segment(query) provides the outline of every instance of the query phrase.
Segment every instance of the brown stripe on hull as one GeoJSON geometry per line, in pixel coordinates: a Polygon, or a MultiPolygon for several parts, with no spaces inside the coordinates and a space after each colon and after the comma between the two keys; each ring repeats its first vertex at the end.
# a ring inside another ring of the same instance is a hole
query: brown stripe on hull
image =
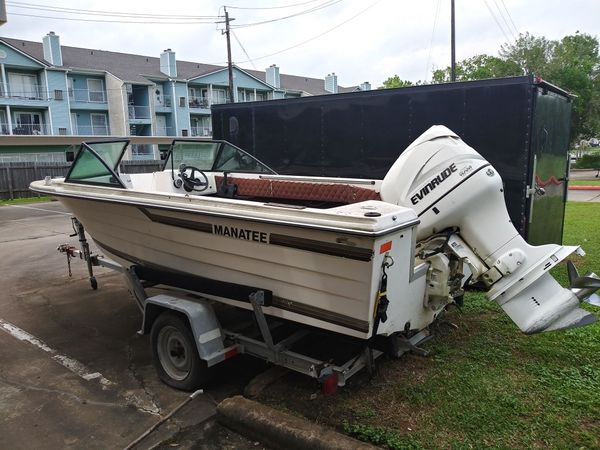
{"type": "MultiPolygon", "coordinates": [[[[373,256],[373,250],[368,248],[352,247],[345,245],[309,239],[286,235],[271,233],[269,239],[269,244],[274,245],[302,250],[367,262],[371,260],[373,256]]],[[[212,223],[173,217],[154,213],[145,208],[139,208],[148,218],[154,222],[207,233],[214,234],[214,228],[212,223]]]]}

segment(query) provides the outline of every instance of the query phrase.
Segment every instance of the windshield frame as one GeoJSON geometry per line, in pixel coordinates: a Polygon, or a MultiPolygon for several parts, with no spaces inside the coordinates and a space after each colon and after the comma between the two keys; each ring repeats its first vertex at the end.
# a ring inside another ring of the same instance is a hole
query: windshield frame
{"type": "Polygon", "coordinates": [[[277,173],[272,168],[249,153],[235,145],[225,140],[201,139],[174,139],[169,148],[162,170],[166,170],[170,168],[174,174],[175,170],[174,165],[173,150],[176,144],[180,142],[214,143],[218,144],[218,148],[211,168],[205,172],[216,172],[239,173],[255,173],[277,175],[277,173]],[[229,145],[242,154],[249,157],[260,165],[266,168],[270,172],[253,172],[241,170],[218,170],[216,166],[220,159],[222,153],[226,145],[229,145]]]}
{"type": "Polygon", "coordinates": [[[127,189],[116,170],[118,167],[131,141],[127,139],[113,139],[111,140],[89,141],[82,142],[76,156],[71,165],[64,179],[66,183],[84,184],[100,186],[127,189]],[[112,174],[118,183],[114,185],[109,185],[105,183],[90,181],[75,179],[70,178],[72,172],[77,163],[83,155],[84,150],[92,153],[93,156],[100,161],[103,166],[112,174]],[[124,143],[123,147],[120,152],[120,154],[115,163],[115,167],[111,168],[103,158],[90,146],[96,144],[106,144],[108,143],[124,143]]]}

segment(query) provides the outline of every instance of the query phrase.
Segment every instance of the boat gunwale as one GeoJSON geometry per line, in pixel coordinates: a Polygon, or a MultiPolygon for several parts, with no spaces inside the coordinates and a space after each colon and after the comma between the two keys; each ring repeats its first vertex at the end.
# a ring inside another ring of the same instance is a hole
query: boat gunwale
{"type": "MultiPolygon", "coordinates": [[[[105,198],[96,196],[84,195],[80,195],[73,193],[57,192],[57,188],[43,189],[44,185],[40,186],[35,185],[38,183],[44,183],[43,179],[42,181],[33,181],[30,186],[33,191],[43,193],[55,197],[63,197],[72,198],[89,201],[94,201],[126,205],[139,208],[153,208],[167,211],[180,212],[203,216],[231,219],[264,224],[287,226],[296,228],[311,229],[328,232],[340,233],[365,237],[378,237],[386,235],[418,225],[421,221],[418,217],[378,231],[370,231],[331,225],[313,224],[287,220],[280,220],[272,218],[264,218],[252,216],[241,217],[233,213],[229,213],[194,209],[184,206],[169,206],[159,203],[141,201],[130,195],[126,199],[112,198],[105,198]]],[[[126,190],[118,189],[119,192],[133,192],[130,190],[126,190]]],[[[151,193],[141,192],[146,195],[156,195],[151,193]]],[[[357,217],[351,217],[354,219],[364,219],[357,217]]],[[[274,205],[269,207],[276,208],[274,205]]]]}

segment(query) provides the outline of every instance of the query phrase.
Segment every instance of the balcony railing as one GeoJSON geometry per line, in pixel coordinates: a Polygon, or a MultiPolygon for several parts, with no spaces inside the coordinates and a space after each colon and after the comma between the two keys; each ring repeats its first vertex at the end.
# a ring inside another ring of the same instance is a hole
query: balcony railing
{"type": "Polygon", "coordinates": [[[209,108],[209,104],[207,99],[199,97],[191,97],[190,95],[189,100],[189,107],[192,108],[200,108],[207,109],[209,108]]]}
{"type": "Polygon", "coordinates": [[[209,109],[212,105],[229,103],[229,98],[215,97],[209,103],[209,99],[200,97],[189,96],[189,108],[198,108],[209,109]]]}
{"type": "Polygon", "coordinates": [[[76,102],[95,103],[107,103],[107,99],[105,91],[94,91],[86,89],[69,89],[69,96],[71,100],[76,102]]]}
{"type": "Polygon", "coordinates": [[[157,136],[168,136],[173,135],[173,127],[165,127],[157,126],[155,129],[154,135],[157,136]]]}
{"type": "Polygon", "coordinates": [[[15,87],[10,84],[4,83],[0,83],[0,93],[2,97],[14,98],[28,100],[47,100],[47,93],[43,85],[31,85],[24,87],[15,87]]]}
{"type": "Polygon", "coordinates": [[[195,137],[210,136],[212,135],[212,131],[210,127],[191,127],[190,132],[191,136],[195,137]]]}
{"type": "MultiPolygon", "coordinates": [[[[50,134],[46,124],[31,124],[17,125],[13,124],[12,129],[12,135],[45,135],[50,134]]],[[[2,135],[9,135],[9,127],[7,123],[2,123],[0,126],[0,130],[2,135]]]]}
{"type": "Polygon", "coordinates": [[[103,136],[110,135],[110,130],[108,126],[78,126],[80,125],[74,127],[74,135],[99,136],[103,136]]]}
{"type": "Polygon", "coordinates": [[[133,160],[149,160],[154,159],[154,149],[152,144],[131,144],[131,155],[133,160]]]}
{"type": "Polygon", "coordinates": [[[143,106],[129,105],[128,109],[129,111],[129,119],[149,119],[150,117],[150,107],[148,106],[143,106]]]}
{"type": "Polygon", "coordinates": [[[172,97],[168,95],[159,95],[161,96],[156,96],[154,99],[154,104],[156,108],[170,108],[172,105],[172,97]]]}

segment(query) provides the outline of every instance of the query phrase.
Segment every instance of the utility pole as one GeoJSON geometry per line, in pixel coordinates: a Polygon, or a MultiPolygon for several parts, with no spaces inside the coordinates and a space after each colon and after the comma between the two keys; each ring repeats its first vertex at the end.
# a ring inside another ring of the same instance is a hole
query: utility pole
{"type": "Polygon", "coordinates": [[[456,81],[456,70],[455,47],[455,0],[451,0],[451,80],[452,82],[456,81]]]}
{"type": "Polygon", "coordinates": [[[227,46],[228,66],[229,90],[229,99],[230,103],[234,103],[233,78],[233,74],[231,53],[230,34],[230,21],[234,20],[236,19],[230,19],[228,13],[224,7],[225,15],[225,23],[226,27],[224,32],[221,32],[226,35],[227,46]]]}

